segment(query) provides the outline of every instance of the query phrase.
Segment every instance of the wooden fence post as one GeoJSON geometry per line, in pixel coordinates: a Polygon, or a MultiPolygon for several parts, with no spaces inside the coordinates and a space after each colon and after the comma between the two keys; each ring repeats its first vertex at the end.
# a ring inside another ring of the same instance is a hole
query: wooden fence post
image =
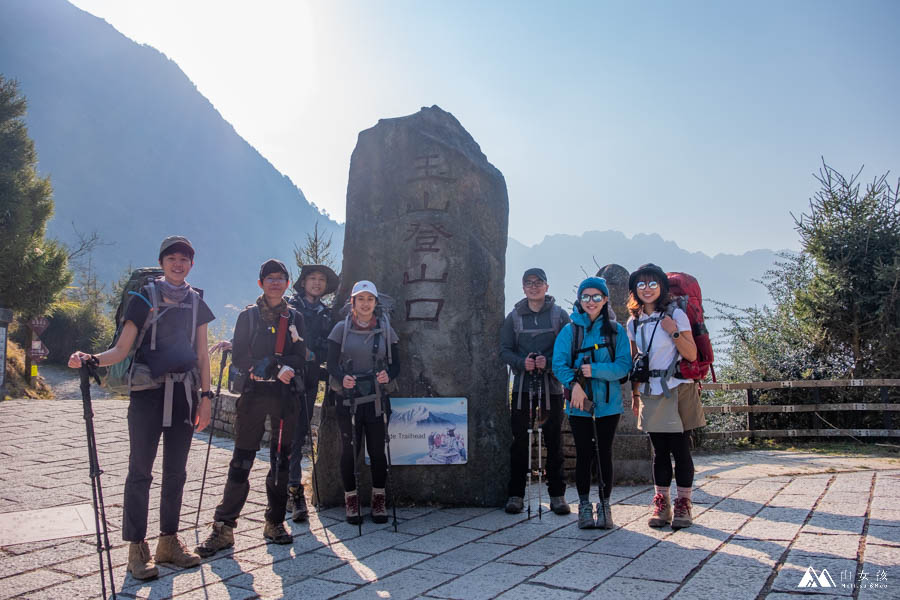
{"type": "MultiPolygon", "coordinates": [[[[755,422],[755,417],[754,413],[748,412],[747,415],[747,428],[750,432],[750,439],[752,443],[755,439],[753,433],[755,422]]],[[[756,401],[754,397],[753,390],[749,388],[747,390],[747,402],[748,406],[752,406],[756,404],[756,401]]]]}
{"type": "MultiPolygon", "coordinates": [[[[892,429],[893,417],[893,413],[890,411],[881,411],[882,415],[882,425],[883,429],[892,429]]],[[[885,404],[889,403],[889,396],[887,387],[880,387],[880,398],[881,402],[885,404]]]]}

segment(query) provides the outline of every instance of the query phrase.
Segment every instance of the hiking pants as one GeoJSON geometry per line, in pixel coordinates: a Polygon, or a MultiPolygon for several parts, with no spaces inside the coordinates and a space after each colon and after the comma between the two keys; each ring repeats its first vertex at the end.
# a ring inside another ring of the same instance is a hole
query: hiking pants
{"type": "Polygon", "coordinates": [[[320,369],[318,364],[314,362],[307,362],[304,377],[304,394],[297,415],[292,442],[292,448],[296,450],[291,453],[288,485],[300,487],[302,476],[302,470],[303,448],[310,433],[309,428],[311,424],[314,407],[318,391],[318,386],[320,375],[320,369]]]}
{"type": "Polygon", "coordinates": [[[162,427],[164,388],[131,392],[127,416],[130,449],[128,471],[124,488],[123,541],[140,542],[146,538],[148,517],[150,487],[153,480],[153,467],[161,436],[163,440],[162,478],[160,500],[160,533],[164,535],[173,534],[178,531],[184,484],[186,480],[186,465],[194,428],[192,422],[192,407],[188,407],[183,386],[177,384],[174,388],[171,427],[162,427]]]}
{"type": "MultiPolygon", "coordinates": [[[[363,448],[362,441],[365,437],[365,448],[370,458],[372,481],[373,488],[384,488],[386,483],[387,461],[385,453],[385,425],[383,416],[376,416],[374,403],[365,403],[359,405],[356,410],[356,424],[355,439],[357,452],[362,453],[363,448]]],[[[341,404],[343,398],[337,397],[338,406],[336,412],[339,429],[341,434],[342,450],[340,468],[343,487],[346,492],[356,490],[356,484],[354,472],[355,460],[351,435],[352,430],[350,409],[341,404]]]]}
{"type": "Polygon", "coordinates": [[[691,487],[693,483],[694,467],[690,450],[691,446],[690,431],[673,433],[649,432],[654,451],[653,465],[654,485],[666,487],[671,484],[673,473],[671,461],[674,457],[675,465],[674,473],[677,487],[691,487]]]}
{"type": "MultiPolygon", "coordinates": [[[[564,496],[566,486],[563,471],[564,460],[561,444],[562,396],[550,394],[550,410],[542,409],[541,415],[548,417],[542,428],[542,442],[547,449],[546,471],[549,496],[564,496]]],[[[513,439],[510,451],[510,478],[508,486],[508,496],[524,497],[528,464],[528,438],[529,414],[526,403],[527,397],[523,395],[523,410],[517,410],[513,399],[510,416],[513,439]]],[[[532,445],[537,445],[536,422],[532,445]]],[[[536,467],[536,457],[532,462],[532,466],[536,467]]]]}
{"type": "Polygon", "coordinates": [[[596,472],[597,454],[599,449],[600,467],[604,485],[603,496],[608,499],[612,490],[614,479],[612,456],[612,447],[618,423],[621,415],[617,414],[596,418],[597,450],[594,446],[594,420],[589,417],[569,415],[569,421],[576,447],[576,487],[580,496],[589,494],[592,474],[596,472]]]}
{"type": "Polygon", "coordinates": [[[287,499],[288,475],[291,451],[291,442],[295,420],[295,395],[283,391],[284,385],[279,383],[255,383],[238,399],[235,421],[235,445],[222,500],[216,508],[214,520],[223,522],[234,527],[250,492],[249,475],[265,429],[265,421],[268,416],[270,427],[270,466],[266,480],[267,508],[265,514],[266,521],[279,524],[284,521],[287,499]],[[283,425],[280,457],[277,451],[279,422],[283,416],[283,425]]]}

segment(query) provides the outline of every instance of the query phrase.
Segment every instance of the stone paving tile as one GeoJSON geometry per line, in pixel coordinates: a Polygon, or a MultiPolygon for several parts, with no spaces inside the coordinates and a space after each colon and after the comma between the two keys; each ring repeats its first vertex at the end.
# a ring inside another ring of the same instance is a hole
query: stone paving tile
{"type": "Polygon", "coordinates": [[[267,593],[259,596],[263,599],[308,600],[312,599],[321,600],[326,600],[337,596],[354,588],[349,585],[326,581],[316,578],[310,578],[288,586],[283,588],[280,592],[276,591],[271,594],[267,593]]]}
{"type": "Polygon", "coordinates": [[[790,523],[760,518],[756,518],[749,522],[736,533],[737,537],[747,539],[776,540],[793,540],[802,527],[801,523],[790,523]]]}
{"type": "Polygon", "coordinates": [[[820,496],[826,489],[831,478],[828,474],[824,476],[812,476],[798,477],[786,485],[781,492],[783,494],[793,494],[816,497],[820,496]]]}
{"type": "Polygon", "coordinates": [[[442,553],[482,537],[487,533],[483,530],[454,526],[412,540],[397,546],[397,549],[434,554],[442,553]]]}
{"type": "MultiPolygon", "coordinates": [[[[99,561],[95,546],[91,554],[83,555],[76,559],[71,559],[60,563],[52,562],[54,569],[66,572],[76,576],[82,577],[99,572],[99,561]]],[[[128,553],[128,544],[110,549],[110,557],[113,567],[117,572],[126,565],[128,553]]],[[[150,545],[151,553],[155,551],[155,542],[151,540],[150,545]]],[[[107,565],[105,550],[103,554],[104,565],[107,565]]],[[[38,554],[45,554],[45,552],[39,552],[38,554]]],[[[121,571],[124,573],[124,567],[121,571]]]]}
{"type": "Polygon", "coordinates": [[[577,592],[547,587],[525,583],[517,586],[498,596],[496,600],[575,600],[582,597],[582,592],[577,592]]]}
{"type": "Polygon", "coordinates": [[[452,513],[441,511],[434,511],[422,516],[403,522],[401,531],[406,534],[417,535],[424,535],[445,527],[454,525],[471,517],[470,516],[457,513],[452,513]]]}
{"type": "Polygon", "coordinates": [[[740,569],[765,567],[771,569],[777,566],[790,542],[781,540],[753,540],[734,538],[718,549],[712,557],[707,562],[705,567],[715,567],[719,565],[727,565],[731,568],[739,571],[740,569]]]}
{"type": "Polygon", "coordinates": [[[96,548],[77,540],[76,541],[64,542],[55,547],[20,555],[0,556],[0,588],[3,578],[38,568],[51,566],[60,563],[62,570],[70,571],[65,568],[68,562],[75,558],[90,556],[94,562],[95,570],[99,570],[96,548]]]}
{"type": "Polygon", "coordinates": [[[518,514],[509,514],[499,508],[485,514],[460,522],[459,526],[489,531],[495,531],[515,524],[528,518],[525,512],[518,514]]]}
{"type": "MultiPolygon", "coordinates": [[[[24,597],[28,600],[95,600],[102,597],[99,576],[90,576],[71,580],[66,582],[30,592],[24,597]]],[[[122,598],[122,594],[118,594],[120,581],[115,580],[117,595],[122,598]]],[[[107,582],[107,595],[111,598],[111,592],[107,582]]]]}
{"type": "Polygon", "coordinates": [[[807,600],[811,598],[815,600],[847,600],[847,596],[830,594],[823,590],[822,591],[812,590],[807,591],[797,590],[796,593],[786,593],[782,592],[770,593],[765,596],[765,600],[807,600]]]}
{"type": "Polygon", "coordinates": [[[870,571],[879,568],[885,569],[888,573],[888,577],[894,574],[892,578],[894,585],[898,586],[898,591],[900,591],[900,577],[897,571],[900,566],[900,548],[888,546],[880,546],[875,545],[866,547],[863,559],[864,567],[870,571]]]}
{"type": "Polygon", "coordinates": [[[557,517],[554,521],[541,522],[533,520],[510,527],[493,534],[488,535],[480,540],[485,542],[505,544],[516,546],[521,546],[530,543],[535,540],[548,535],[568,524],[571,525],[574,521],[557,517]]]}
{"type": "Polygon", "coordinates": [[[601,555],[582,552],[576,552],[575,554],[561,561],[533,578],[532,582],[540,583],[587,592],[591,590],[608,578],[618,573],[631,559],[607,555],[601,555]]]}
{"type": "Polygon", "coordinates": [[[725,564],[707,565],[689,579],[673,598],[677,600],[720,600],[724,598],[731,600],[754,600],[765,585],[773,569],[765,566],[751,567],[742,567],[738,574],[733,566],[725,564]]]}
{"type": "Polygon", "coordinates": [[[480,540],[474,543],[465,545],[465,551],[455,552],[445,552],[418,565],[418,568],[456,574],[464,574],[498,558],[502,555],[513,551],[514,547],[506,545],[482,542],[480,540]]]}
{"type": "Polygon", "coordinates": [[[58,573],[47,569],[41,569],[8,577],[0,581],[0,599],[11,598],[27,594],[33,591],[64,581],[68,581],[72,579],[70,575],[58,573]]]}
{"type": "Polygon", "coordinates": [[[429,592],[428,596],[466,600],[487,600],[523,582],[540,570],[540,566],[528,565],[517,565],[492,562],[457,578],[456,579],[429,592]]]}
{"type": "MultiPolygon", "coordinates": [[[[840,576],[842,572],[848,573],[850,582],[855,580],[857,564],[855,560],[827,558],[819,558],[803,555],[793,556],[789,554],[784,564],[780,567],[777,575],[772,585],[772,590],[782,592],[797,592],[799,583],[809,567],[811,566],[817,573],[826,568],[838,587],[840,585],[840,576]]],[[[834,588],[803,588],[804,592],[831,594],[847,598],[852,595],[852,589],[834,588]]]]}
{"type": "Polygon", "coordinates": [[[900,526],[900,510],[885,509],[879,508],[872,508],[869,514],[870,524],[892,526],[900,526]]]}
{"type": "Polygon", "coordinates": [[[694,525],[712,528],[733,533],[739,529],[748,521],[749,517],[742,514],[722,511],[715,508],[711,508],[698,517],[694,519],[694,525]]]}
{"type": "Polygon", "coordinates": [[[498,561],[524,565],[549,565],[577,551],[582,547],[590,543],[586,540],[570,540],[547,537],[536,541],[501,557],[498,561]]]}
{"type": "Polygon", "coordinates": [[[380,530],[362,536],[336,542],[325,548],[319,549],[318,553],[336,556],[345,560],[362,559],[375,553],[410,541],[416,541],[420,539],[409,535],[397,533],[391,531],[380,530]]]}
{"type": "Polygon", "coordinates": [[[856,559],[861,536],[849,534],[831,535],[823,534],[801,533],[791,545],[791,554],[806,554],[839,558],[856,559]]]}
{"type": "Polygon", "coordinates": [[[440,585],[453,578],[453,574],[418,569],[413,567],[392,575],[386,578],[362,587],[342,597],[342,599],[353,600],[370,600],[374,598],[383,598],[393,600],[407,600],[420,597],[427,591],[440,585]]]}
{"type": "Polygon", "coordinates": [[[670,532],[653,529],[645,526],[641,528],[633,528],[629,527],[614,530],[606,536],[584,547],[583,551],[593,553],[606,554],[631,558],[635,558],[656,544],[670,532]]]}
{"type": "Polygon", "coordinates": [[[326,580],[357,585],[368,583],[381,579],[395,572],[415,564],[433,558],[429,555],[391,549],[382,551],[360,560],[352,560],[340,567],[320,574],[318,578],[326,580]]]}
{"type": "Polygon", "coordinates": [[[866,541],[867,545],[872,544],[877,545],[900,546],[900,526],[895,527],[880,525],[870,525],[867,532],[866,541]]]}
{"type": "Polygon", "coordinates": [[[236,538],[235,547],[220,553],[215,556],[226,555],[230,553],[244,561],[248,561],[263,566],[291,559],[322,548],[327,547],[321,541],[310,535],[294,537],[292,544],[288,545],[270,544],[261,539],[254,539],[250,544],[236,538]]]}
{"type": "Polygon", "coordinates": [[[678,584],[668,582],[629,578],[616,576],[606,581],[590,594],[584,597],[584,600],[664,600],[677,589],[678,584]]]}
{"type": "Polygon", "coordinates": [[[846,516],[823,513],[816,510],[807,523],[802,528],[803,533],[850,534],[861,534],[865,523],[865,516],[846,516]]]}
{"type": "Polygon", "coordinates": [[[662,581],[680,582],[702,561],[711,553],[707,550],[689,549],[675,547],[655,548],[650,549],[619,572],[621,577],[644,578],[662,581]]]}
{"type": "Polygon", "coordinates": [[[704,526],[696,524],[688,529],[679,530],[659,543],[659,548],[671,547],[706,550],[713,550],[721,546],[723,542],[731,536],[730,532],[704,526]]]}

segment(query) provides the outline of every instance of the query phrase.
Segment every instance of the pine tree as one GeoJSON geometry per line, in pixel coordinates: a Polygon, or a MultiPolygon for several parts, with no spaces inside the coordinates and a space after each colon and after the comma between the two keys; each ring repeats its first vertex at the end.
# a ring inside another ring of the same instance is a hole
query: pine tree
{"type": "Polygon", "coordinates": [[[313,232],[306,234],[306,242],[301,248],[295,244],[294,252],[296,264],[300,268],[308,264],[319,264],[334,268],[334,260],[331,253],[332,236],[330,235],[326,238],[318,230],[318,222],[316,221],[313,232]]]}
{"type": "Polygon", "coordinates": [[[67,266],[67,250],[58,242],[45,239],[47,222],[53,213],[52,187],[48,178],[41,178],[36,171],[37,156],[25,124],[26,100],[19,93],[17,83],[0,75],[0,307],[12,309],[20,320],[45,314],[73,277],[67,266]]]}

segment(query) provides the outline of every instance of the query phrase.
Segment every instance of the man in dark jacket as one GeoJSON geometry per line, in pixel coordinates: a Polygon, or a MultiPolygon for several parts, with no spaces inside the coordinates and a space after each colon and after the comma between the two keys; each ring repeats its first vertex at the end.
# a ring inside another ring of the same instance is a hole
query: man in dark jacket
{"type": "Polygon", "coordinates": [[[302,266],[300,276],[294,286],[295,293],[289,302],[290,306],[302,315],[306,332],[307,356],[303,386],[304,396],[297,417],[292,445],[294,450],[291,455],[288,485],[289,502],[292,506],[292,521],[302,522],[308,519],[308,510],[301,481],[302,473],[302,449],[309,434],[311,419],[318,391],[319,382],[323,374],[320,366],[326,361],[328,350],[328,337],[333,325],[332,311],[322,303],[321,298],[334,292],[338,288],[339,278],[332,269],[324,265],[314,264],[302,266]]]}
{"type": "Polygon", "coordinates": [[[305,332],[302,316],[288,306],[283,296],[289,284],[289,273],[281,261],[270,259],[261,265],[258,283],[263,292],[256,302],[241,312],[236,322],[232,348],[234,366],[247,376],[237,403],[235,421],[235,447],[229,469],[222,500],[216,508],[211,533],[195,551],[204,558],[234,545],[233,529],[249,494],[249,474],[265,430],[265,419],[269,417],[271,426],[270,467],[266,480],[267,506],[264,534],[265,540],[280,544],[292,544],[292,536],[285,530],[284,523],[291,444],[297,409],[297,394],[292,384],[295,377],[301,381],[306,360],[305,332]]]}
{"type": "Polygon", "coordinates": [[[513,440],[510,450],[511,473],[508,488],[508,499],[505,509],[509,514],[523,511],[529,448],[528,431],[530,425],[537,429],[538,398],[540,395],[540,415],[544,440],[547,446],[547,481],[551,509],[558,515],[568,514],[571,510],[564,497],[565,485],[563,474],[564,460],[561,447],[562,387],[552,374],[551,364],[555,339],[561,328],[570,321],[569,317],[547,292],[549,288],[545,272],[538,267],[526,270],[522,279],[525,296],[506,317],[501,330],[501,358],[515,374],[511,407],[511,424],[513,440]]]}

